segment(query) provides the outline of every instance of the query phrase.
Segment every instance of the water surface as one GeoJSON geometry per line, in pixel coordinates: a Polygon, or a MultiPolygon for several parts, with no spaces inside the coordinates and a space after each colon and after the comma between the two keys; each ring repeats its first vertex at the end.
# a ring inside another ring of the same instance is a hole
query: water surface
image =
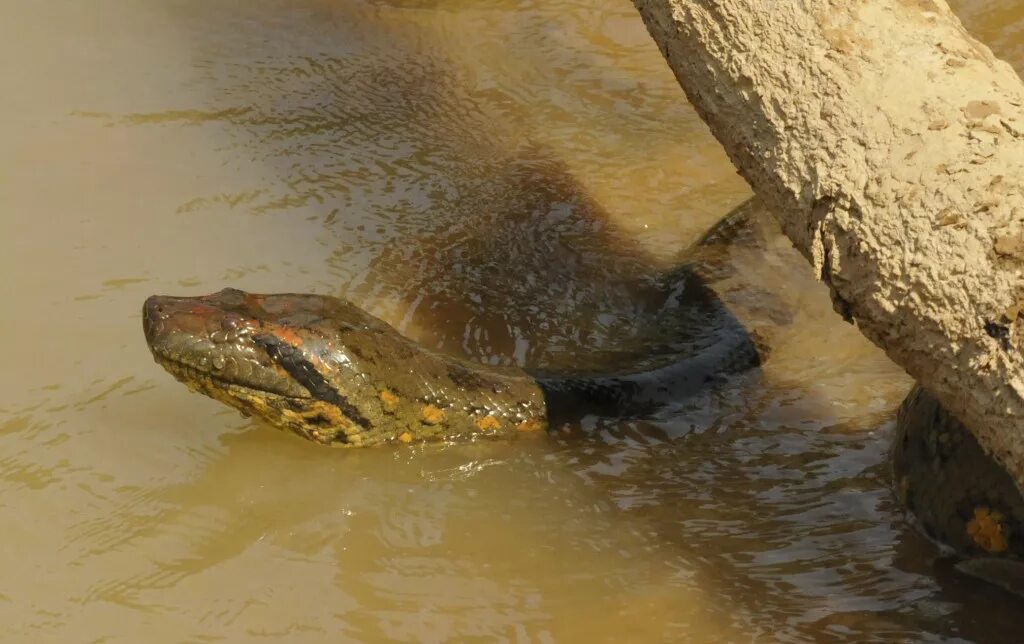
{"type": "MultiPolygon", "coordinates": [[[[249,290],[315,292],[347,296],[429,346],[495,363],[555,366],[594,364],[642,352],[664,340],[664,312],[651,302],[651,284],[685,260],[685,248],[750,193],[687,104],[631,6],[620,2],[317,1],[0,2],[0,52],[6,88],[0,106],[0,202],[3,332],[0,336],[0,515],[5,526],[0,611],[5,641],[392,640],[620,641],[1015,640],[1019,602],[956,574],[906,525],[890,494],[885,459],[895,409],[911,383],[836,315],[801,259],[778,237],[732,258],[737,273],[721,286],[742,309],[780,313],[767,365],[644,422],[585,418],[585,436],[538,436],[507,442],[352,451],[326,450],[254,423],[177,385],[152,362],[142,339],[138,308],[148,293],[197,294],[232,286],[249,290]]],[[[1024,64],[1024,11],[1008,0],[960,0],[955,6],[971,28],[1019,68],[1024,64]]]]}

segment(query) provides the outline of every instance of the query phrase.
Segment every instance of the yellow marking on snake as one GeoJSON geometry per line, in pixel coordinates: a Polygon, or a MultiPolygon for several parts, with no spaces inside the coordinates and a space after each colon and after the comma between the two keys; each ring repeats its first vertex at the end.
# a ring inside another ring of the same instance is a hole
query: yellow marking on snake
{"type": "Polygon", "coordinates": [[[499,429],[501,426],[501,421],[492,415],[488,415],[488,416],[478,419],[474,422],[477,428],[482,431],[489,431],[499,429]]]}
{"type": "Polygon", "coordinates": [[[388,413],[393,413],[396,411],[400,398],[387,389],[381,389],[378,396],[382,404],[384,411],[388,413]]]}
{"type": "Polygon", "coordinates": [[[425,424],[432,425],[436,425],[442,423],[446,418],[445,412],[441,409],[431,404],[428,404],[422,408],[420,418],[425,424]]]}
{"type": "Polygon", "coordinates": [[[544,429],[545,424],[542,420],[536,419],[529,419],[531,420],[524,421],[516,425],[516,430],[525,432],[532,431],[538,431],[544,429]]]}
{"type": "Polygon", "coordinates": [[[1004,533],[1003,526],[1004,517],[1000,512],[984,507],[975,507],[973,517],[967,524],[967,532],[974,543],[987,552],[993,554],[1005,551],[1008,546],[1007,537],[1004,533]]]}

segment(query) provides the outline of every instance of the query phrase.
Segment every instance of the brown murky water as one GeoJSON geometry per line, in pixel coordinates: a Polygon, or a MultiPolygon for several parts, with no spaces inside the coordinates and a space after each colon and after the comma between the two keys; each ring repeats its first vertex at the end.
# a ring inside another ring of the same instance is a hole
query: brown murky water
{"type": "MultiPolygon", "coordinates": [[[[0,631],[5,641],[382,641],[503,640],[521,642],[586,641],[1016,640],[1020,602],[953,572],[903,521],[889,493],[885,456],[895,408],[910,382],[831,313],[825,294],[781,239],[736,258],[735,298],[768,293],[792,312],[765,367],[643,422],[587,418],[585,438],[536,437],[505,443],[348,451],[325,450],[249,421],[178,386],[152,362],[143,341],[137,310],[147,293],[205,293],[229,285],[256,291],[310,291],[346,295],[428,344],[490,361],[559,366],[641,349],[657,340],[658,316],[639,295],[645,283],[681,262],[680,250],[747,196],[747,190],[688,106],[627,2],[537,1],[75,1],[20,2],[0,0],[0,56],[5,87],[0,105],[1,328],[0,339],[0,515],[4,529],[0,559],[0,631]]],[[[1003,56],[1024,67],[1024,10],[1011,0],[960,0],[960,15],[1003,56]]]]}

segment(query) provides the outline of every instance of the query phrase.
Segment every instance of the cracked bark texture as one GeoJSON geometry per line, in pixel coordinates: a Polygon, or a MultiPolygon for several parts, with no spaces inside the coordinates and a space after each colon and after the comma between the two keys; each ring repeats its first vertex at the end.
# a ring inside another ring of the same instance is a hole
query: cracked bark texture
{"type": "Polygon", "coordinates": [[[1024,301],[1024,85],[1010,66],[969,35],[944,0],[635,0],[636,7],[690,100],[751,186],[775,213],[784,231],[830,288],[835,307],[970,428],[980,442],[1024,488],[1024,362],[1021,350],[1024,301]]]}

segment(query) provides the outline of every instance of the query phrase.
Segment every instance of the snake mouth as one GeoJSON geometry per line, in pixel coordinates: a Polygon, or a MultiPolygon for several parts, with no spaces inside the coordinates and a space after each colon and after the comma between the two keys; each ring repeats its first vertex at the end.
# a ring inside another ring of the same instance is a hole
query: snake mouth
{"type": "Polygon", "coordinates": [[[153,354],[155,362],[178,380],[193,390],[199,390],[209,396],[211,390],[221,391],[229,395],[233,395],[243,398],[250,398],[254,396],[272,397],[285,401],[292,401],[299,402],[312,400],[312,396],[307,393],[292,392],[286,393],[253,385],[219,376],[216,372],[204,369],[180,360],[158,353],[154,349],[153,354]]]}

